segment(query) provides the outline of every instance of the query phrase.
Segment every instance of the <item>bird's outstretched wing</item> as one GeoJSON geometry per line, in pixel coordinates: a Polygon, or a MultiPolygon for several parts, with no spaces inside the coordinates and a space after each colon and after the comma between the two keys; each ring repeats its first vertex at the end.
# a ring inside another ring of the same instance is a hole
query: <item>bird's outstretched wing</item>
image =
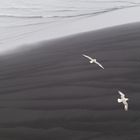
{"type": "Polygon", "coordinates": [[[94,59],[84,54],[82,55],[90,60],[92,60],[94,59]]]}
{"type": "Polygon", "coordinates": [[[127,101],[124,105],[125,112],[126,111],[128,111],[128,105],[127,101]]]}
{"type": "Polygon", "coordinates": [[[95,63],[103,69],[105,68],[98,62],[95,63]]]}
{"type": "Polygon", "coordinates": [[[121,95],[122,99],[123,98],[126,96],[120,91],[117,92],[121,95]]]}

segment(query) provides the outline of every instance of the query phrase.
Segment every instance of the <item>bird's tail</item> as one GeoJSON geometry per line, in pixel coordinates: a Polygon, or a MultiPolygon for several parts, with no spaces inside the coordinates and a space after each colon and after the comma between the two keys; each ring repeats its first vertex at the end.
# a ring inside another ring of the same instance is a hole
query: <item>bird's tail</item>
{"type": "Polygon", "coordinates": [[[120,99],[117,100],[119,104],[120,103],[123,101],[120,99]]]}
{"type": "Polygon", "coordinates": [[[125,105],[124,109],[126,110],[124,111],[128,111],[128,105],[125,105]]]}

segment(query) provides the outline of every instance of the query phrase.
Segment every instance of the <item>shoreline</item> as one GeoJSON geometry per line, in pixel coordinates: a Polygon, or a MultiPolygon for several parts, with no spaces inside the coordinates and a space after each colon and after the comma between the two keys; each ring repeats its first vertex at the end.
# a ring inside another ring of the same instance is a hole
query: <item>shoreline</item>
{"type": "Polygon", "coordinates": [[[48,41],[53,39],[62,38],[66,36],[75,35],[75,34],[84,33],[92,31],[100,30],[100,29],[113,27],[121,25],[133,23],[140,22],[140,17],[138,13],[139,13],[140,9],[139,7],[132,7],[130,8],[122,9],[115,11],[104,13],[100,15],[96,16],[88,17],[86,16],[82,18],[72,18],[68,20],[61,20],[55,23],[55,22],[51,24],[46,24],[35,26],[27,27],[29,26],[18,27],[3,29],[2,30],[3,33],[0,38],[2,42],[1,45],[0,54],[10,53],[10,51],[15,51],[18,47],[22,49],[22,46],[27,45],[29,45],[33,43],[48,40],[48,41]],[[2,39],[5,38],[4,40],[2,39]]]}

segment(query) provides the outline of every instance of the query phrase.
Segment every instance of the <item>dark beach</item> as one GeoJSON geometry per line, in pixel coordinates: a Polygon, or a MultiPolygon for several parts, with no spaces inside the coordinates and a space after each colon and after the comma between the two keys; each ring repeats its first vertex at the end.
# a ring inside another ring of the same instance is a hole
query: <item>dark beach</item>
{"type": "MultiPolygon", "coordinates": [[[[139,140],[140,138],[140,66],[140,23],[134,23],[100,30],[71,36],[50,41],[46,41],[31,45],[32,46],[29,50],[25,50],[3,56],[0,56],[0,140],[139,140]],[[119,98],[118,90],[124,92],[129,99],[129,111],[123,111],[123,105],[117,103],[117,98],[119,98]],[[89,64],[88,60],[81,55],[86,54],[97,59],[106,68],[104,70],[94,64],[89,64]]],[[[29,48],[29,46],[25,46],[25,48],[29,48]]]]}

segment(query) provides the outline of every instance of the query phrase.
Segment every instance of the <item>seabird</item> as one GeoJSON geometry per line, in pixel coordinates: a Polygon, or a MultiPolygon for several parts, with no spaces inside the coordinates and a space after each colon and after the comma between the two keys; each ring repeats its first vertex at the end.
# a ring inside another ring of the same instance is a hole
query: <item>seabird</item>
{"type": "Polygon", "coordinates": [[[96,64],[103,69],[105,68],[98,62],[97,61],[97,60],[90,57],[84,54],[82,55],[90,60],[89,62],[92,63],[90,64],[95,63],[96,64]]]}
{"type": "Polygon", "coordinates": [[[127,104],[128,98],[125,98],[125,94],[124,94],[120,91],[118,91],[119,95],[120,93],[121,99],[117,98],[119,99],[117,100],[119,104],[120,103],[122,102],[124,105],[124,110],[127,111],[128,111],[128,102],[127,104]]]}

